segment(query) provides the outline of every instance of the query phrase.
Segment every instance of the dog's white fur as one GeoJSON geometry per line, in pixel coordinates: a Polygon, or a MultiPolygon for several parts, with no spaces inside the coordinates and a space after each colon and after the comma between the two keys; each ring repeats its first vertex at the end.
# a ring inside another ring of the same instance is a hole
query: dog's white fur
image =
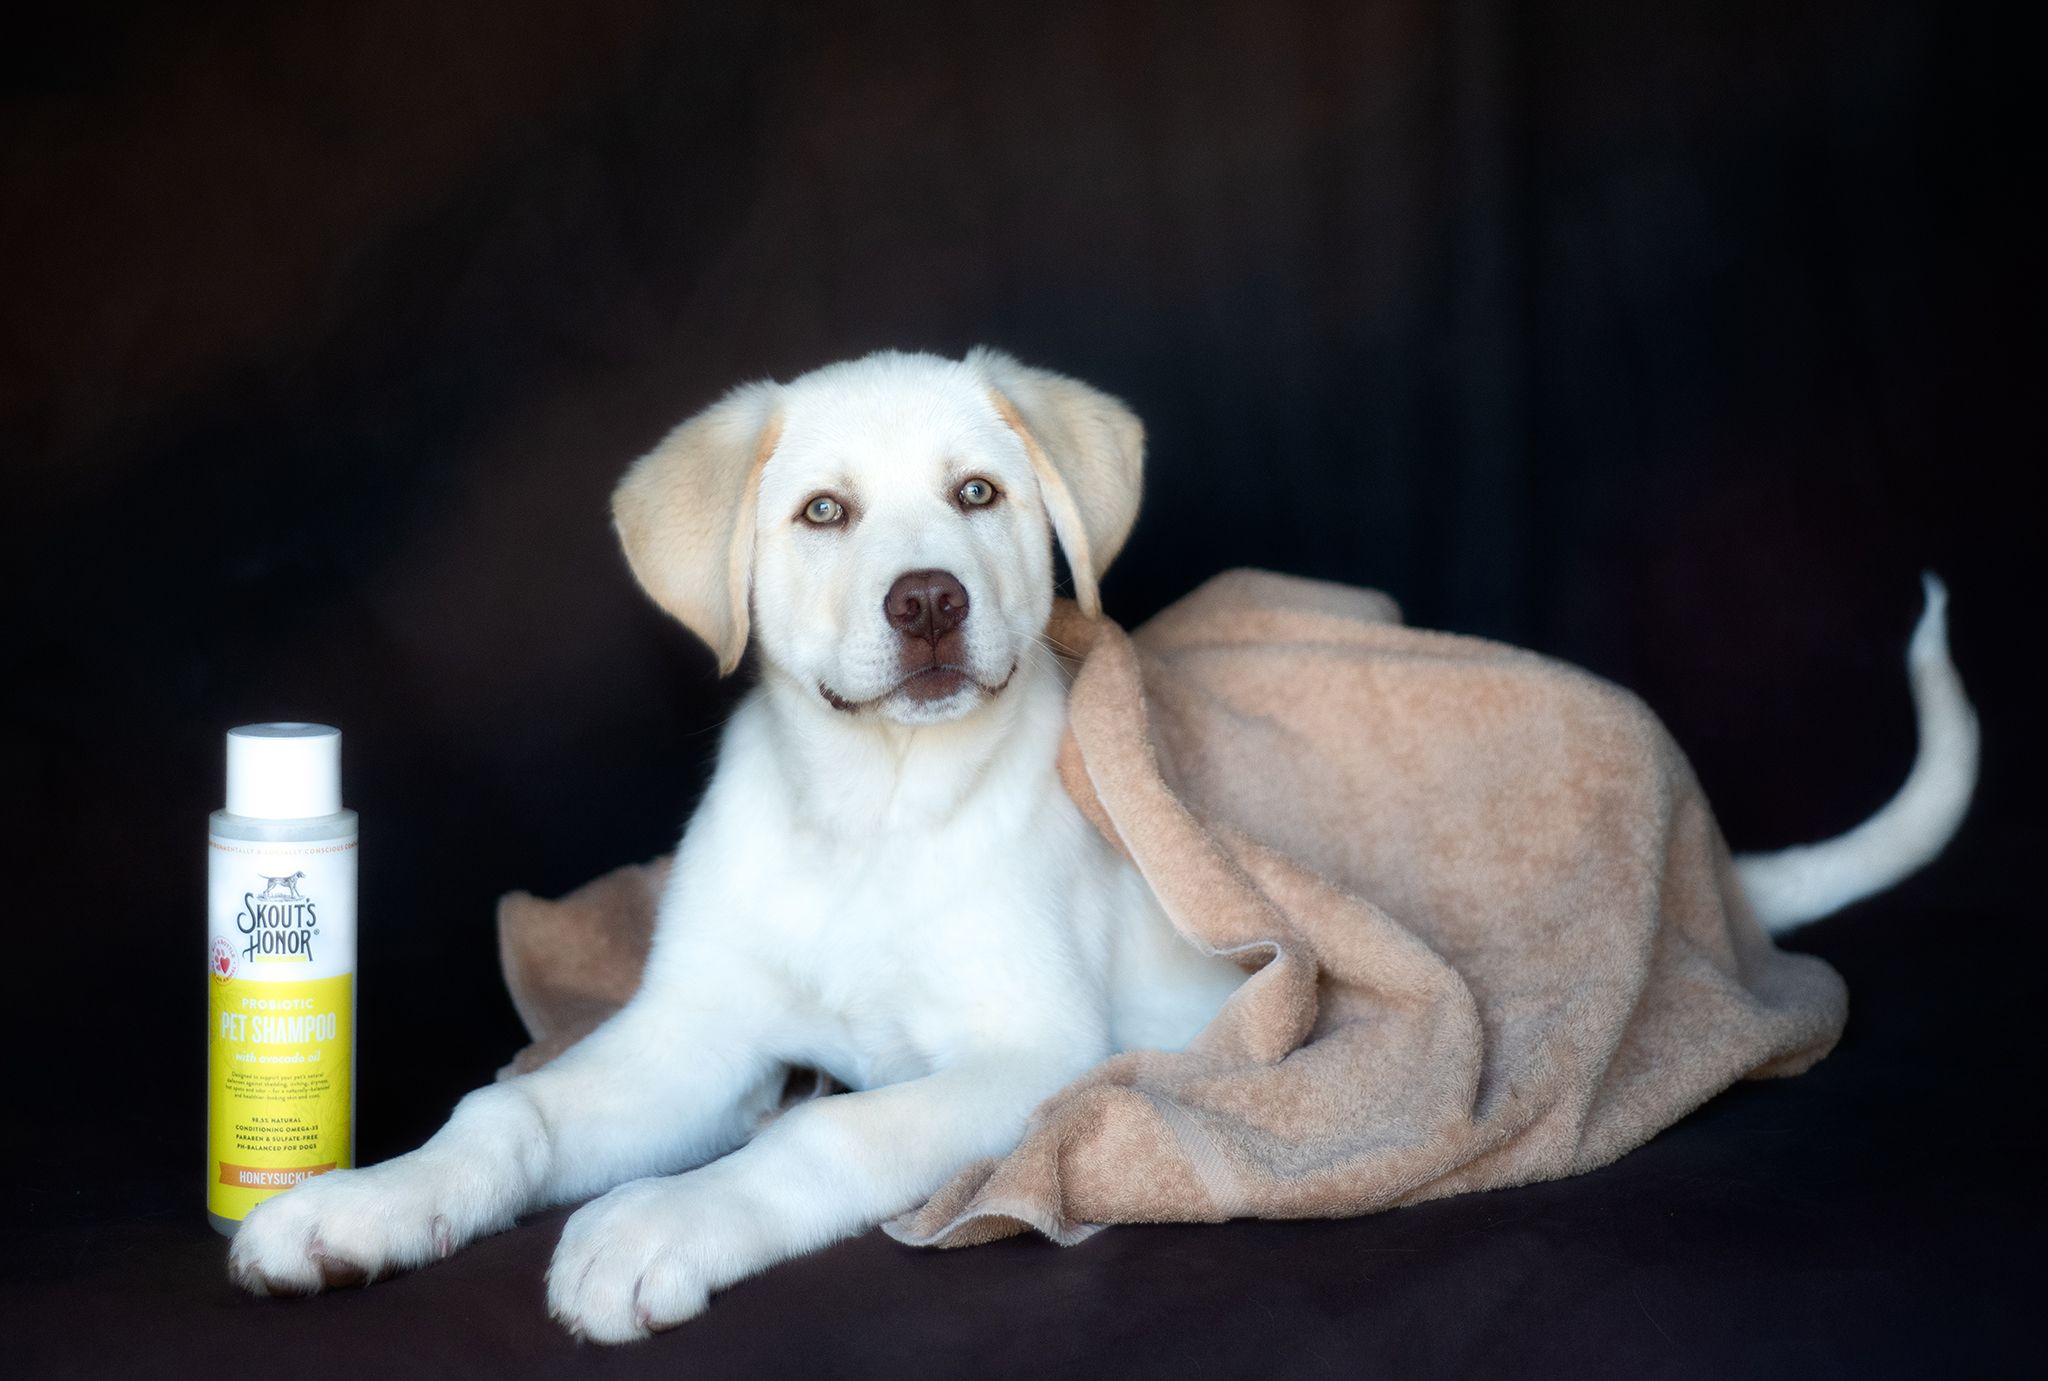
{"type": "MultiPolygon", "coordinates": [[[[1236,965],[1180,941],[1141,877],[1082,817],[1055,775],[1066,685],[1043,636],[1051,608],[1056,533],[1085,609],[1136,515],[1143,437],[1135,416],[1107,395],[984,349],[958,361],[889,352],[729,394],[631,469],[614,501],[623,543],[640,582],[733,668],[751,638],[762,675],[725,731],[716,774],[679,847],[641,990],[621,1012],[546,1068],[471,1093],[425,1147],[378,1166],[321,1175],[255,1209],[230,1247],[233,1278],[256,1292],[301,1293],[428,1263],[540,1206],[599,1195],[570,1218],[547,1276],[550,1310],[577,1335],[608,1342],[638,1338],[696,1315],[713,1292],[778,1261],[859,1232],[920,1202],[966,1162],[1012,1148],[1037,1103],[1116,1050],[1185,1046],[1243,979],[1236,965]],[[882,609],[897,577],[921,569],[952,572],[969,596],[955,689],[916,697],[902,685],[902,638],[882,609]],[[853,1091],[800,1104],[767,1122],[792,1065],[822,1068],[853,1091]],[[802,515],[821,493],[846,505],[845,525],[816,527],[802,515]],[[957,496],[971,477],[994,483],[998,502],[970,509],[957,496]]],[[[1820,845],[1807,866],[1832,878],[1836,905],[1870,890],[1820,845]]],[[[1920,846],[1938,848],[1955,821],[1919,817],[1920,846]]]]}

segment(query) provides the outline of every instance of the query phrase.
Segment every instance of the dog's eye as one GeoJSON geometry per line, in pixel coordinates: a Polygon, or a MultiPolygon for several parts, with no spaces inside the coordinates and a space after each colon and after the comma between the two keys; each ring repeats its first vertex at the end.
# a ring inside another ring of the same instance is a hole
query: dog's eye
{"type": "Polygon", "coordinates": [[[956,496],[959,503],[964,507],[982,507],[993,503],[998,496],[998,492],[992,482],[984,478],[976,477],[968,480],[958,490],[956,496]]]}
{"type": "Polygon", "coordinates": [[[835,526],[844,521],[846,514],[844,506],[830,495],[822,494],[815,496],[808,501],[802,513],[804,520],[815,526],[835,526]]]}

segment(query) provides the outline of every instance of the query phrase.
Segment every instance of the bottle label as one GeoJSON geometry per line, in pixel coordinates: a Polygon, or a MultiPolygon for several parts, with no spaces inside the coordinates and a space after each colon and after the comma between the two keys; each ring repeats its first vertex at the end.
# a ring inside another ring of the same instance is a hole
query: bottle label
{"type": "Polygon", "coordinates": [[[220,1217],[238,1221],[264,1199],[312,1176],[352,1164],[356,839],[264,842],[210,837],[208,989],[209,1107],[208,1208],[220,1217]]]}

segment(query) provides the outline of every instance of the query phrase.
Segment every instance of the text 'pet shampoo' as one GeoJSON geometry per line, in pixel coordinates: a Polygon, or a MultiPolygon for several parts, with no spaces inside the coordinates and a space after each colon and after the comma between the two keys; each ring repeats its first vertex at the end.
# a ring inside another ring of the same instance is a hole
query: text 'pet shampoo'
{"type": "Polygon", "coordinates": [[[357,814],[341,807],[339,730],[305,722],[239,726],[227,734],[227,806],[210,817],[207,1207],[212,1225],[229,1236],[257,1203],[311,1176],[353,1164],[357,854],[357,814]]]}

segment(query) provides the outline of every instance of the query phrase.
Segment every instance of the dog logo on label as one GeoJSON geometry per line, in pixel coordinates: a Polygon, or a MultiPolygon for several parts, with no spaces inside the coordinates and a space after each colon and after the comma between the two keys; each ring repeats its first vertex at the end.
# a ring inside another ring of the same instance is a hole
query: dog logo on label
{"type": "Polygon", "coordinates": [[[303,870],[284,877],[274,877],[262,875],[265,885],[261,892],[256,895],[256,900],[301,900],[298,884],[305,876],[303,870]]]}

